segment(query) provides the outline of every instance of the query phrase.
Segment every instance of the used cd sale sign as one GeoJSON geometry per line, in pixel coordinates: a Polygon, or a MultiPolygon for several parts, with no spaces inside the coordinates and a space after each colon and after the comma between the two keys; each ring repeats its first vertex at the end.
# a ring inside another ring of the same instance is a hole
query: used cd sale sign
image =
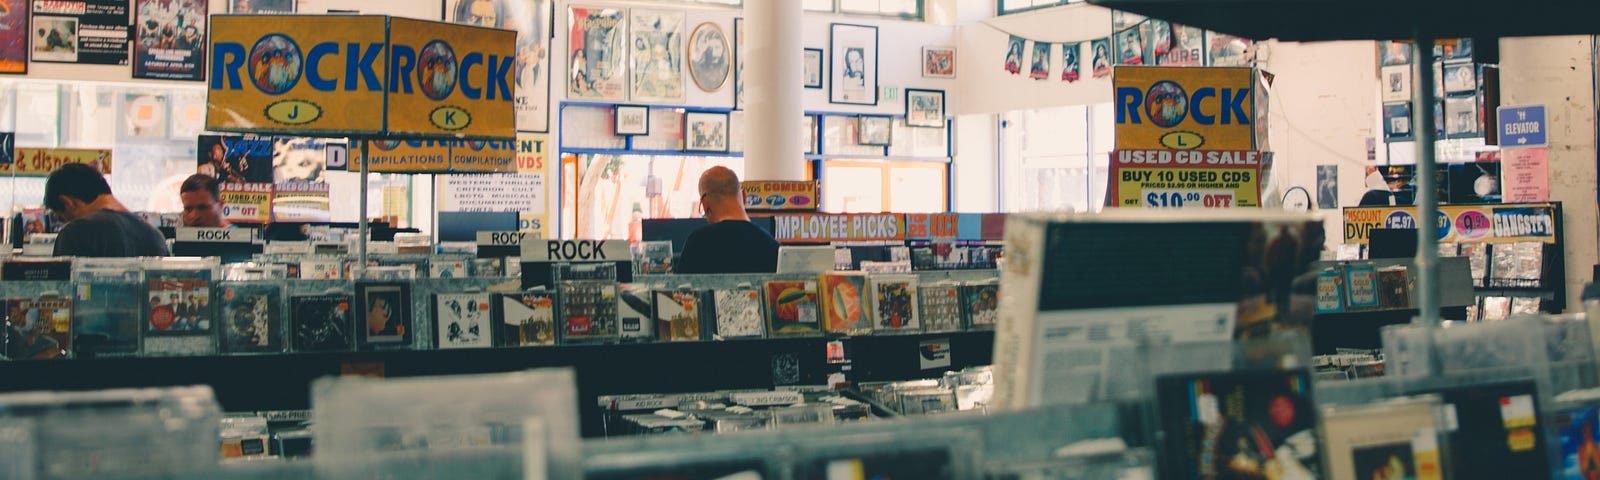
{"type": "Polygon", "coordinates": [[[1271,153],[1267,152],[1240,151],[1120,150],[1112,153],[1112,195],[1118,207],[1174,208],[1183,207],[1221,208],[1260,207],[1260,188],[1263,169],[1270,166],[1271,153]]]}
{"type": "Polygon", "coordinates": [[[1254,70],[1248,68],[1146,67],[1119,66],[1114,70],[1115,104],[1115,136],[1117,149],[1226,150],[1259,150],[1256,137],[1257,101],[1260,94],[1256,87],[1254,70]]]}

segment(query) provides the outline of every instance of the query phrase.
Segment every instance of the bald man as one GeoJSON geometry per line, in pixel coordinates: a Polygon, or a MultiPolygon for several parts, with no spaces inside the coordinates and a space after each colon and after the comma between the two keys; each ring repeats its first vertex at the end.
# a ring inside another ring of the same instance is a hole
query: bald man
{"type": "Polygon", "coordinates": [[[743,205],[743,194],[737,174],[724,167],[713,167],[705,172],[699,180],[698,189],[705,216],[709,224],[692,233],[688,239],[676,267],[676,273],[685,274],[741,273],[772,273],[776,271],[779,246],[772,236],[751,223],[743,205]]]}

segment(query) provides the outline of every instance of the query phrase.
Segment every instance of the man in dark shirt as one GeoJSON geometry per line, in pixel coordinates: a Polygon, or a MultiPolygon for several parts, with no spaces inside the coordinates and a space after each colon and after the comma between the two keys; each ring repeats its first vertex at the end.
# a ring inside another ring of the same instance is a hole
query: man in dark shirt
{"type": "Polygon", "coordinates": [[[737,174],[724,167],[712,167],[701,176],[698,187],[708,225],[693,232],[688,238],[676,267],[676,273],[685,274],[737,273],[772,273],[776,271],[779,246],[772,236],[751,223],[743,205],[743,194],[737,174]]]}
{"type": "Polygon", "coordinates": [[[110,257],[169,256],[169,250],[161,233],[138,216],[132,214],[113,196],[106,180],[96,169],[84,164],[67,164],[51,173],[46,182],[44,203],[46,207],[67,223],[58,234],[54,249],[55,256],[110,257]]]}

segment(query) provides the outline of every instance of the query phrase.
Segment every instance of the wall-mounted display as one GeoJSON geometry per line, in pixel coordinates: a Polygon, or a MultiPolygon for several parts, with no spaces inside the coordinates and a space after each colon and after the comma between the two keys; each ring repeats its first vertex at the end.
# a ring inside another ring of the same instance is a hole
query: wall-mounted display
{"type": "Polygon", "coordinates": [[[744,73],[744,63],[746,59],[744,23],[742,18],[735,18],[734,23],[734,76],[735,90],[734,109],[743,109],[745,104],[744,73]]]}
{"type": "Polygon", "coordinates": [[[956,52],[953,47],[923,47],[922,52],[923,78],[955,78],[955,58],[956,52]]]}
{"type": "Polygon", "coordinates": [[[1069,83],[1079,81],[1081,74],[1081,62],[1079,58],[1081,46],[1081,42],[1070,43],[1062,44],[1062,69],[1061,80],[1069,83]]]}
{"type": "Polygon", "coordinates": [[[863,115],[857,118],[856,143],[860,145],[881,146],[887,146],[891,143],[892,117],[880,115],[863,115]]]}
{"type": "Polygon", "coordinates": [[[1380,58],[1382,65],[1386,66],[1399,65],[1407,65],[1411,63],[1411,58],[1413,45],[1406,43],[1391,41],[1379,43],[1380,53],[1380,58]]]}
{"type": "Polygon", "coordinates": [[[1478,112],[1477,97],[1464,97],[1462,98],[1450,98],[1445,100],[1444,114],[1445,130],[1446,135],[1453,137],[1467,137],[1478,136],[1481,132],[1478,112]]]}
{"type": "Polygon", "coordinates": [[[803,65],[804,73],[804,84],[805,88],[816,89],[822,88],[823,83],[824,57],[822,49],[809,49],[804,49],[803,65]]]}
{"type": "Polygon", "coordinates": [[[632,78],[630,95],[633,101],[644,102],[680,102],[684,101],[683,46],[685,16],[683,12],[634,9],[630,13],[629,40],[632,78]]]}
{"type": "Polygon", "coordinates": [[[649,125],[650,109],[646,106],[617,105],[614,109],[615,120],[614,125],[614,132],[618,135],[649,135],[649,125]]]}
{"type": "Polygon", "coordinates": [[[126,65],[129,61],[129,0],[83,0],[79,1],[55,1],[35,2],[32,14],[32,62],[42,62],[111,65],[126,65]]]}
{"type": "Polygon", "coordinates": [[[906,122],[908,126],[917,127],[943,127],[945,123],[945,94],[943,90],[906,89],[906,122]]]}
{"type": "Polygon", "coordinates": [[[1442,67],[1443,78],[1441,79],[1444,91],[1449,94],[1468,93],[1475,92],[1477,87],[1476,69],[1473,63],[1449,63],[1442,67]]]}
{"type": "Polygon", "coordinates": [[[699,89],[706,92],[718,92],[726,82],[731,70],[732,59],[728,39],[720,26],[712,22],[704,22],[694,28],[689,40],[689,70],[691,78],[699,89]]]}
{"type": "Polygon", "coordinates": [[[1405,102],[1384,104],[1383,113],[1384,134],[1387,141],[1395,141],[1410,140],[1412,133],[1411,102],[1405,102]]]}
{"type": "Polygon", "coordinates": [[[1412,100],[1412,77],[1410,67],[1405,65],[1381,67],[1381,100],[1385,102],[1400,102],[1412,100]]]}
{"type": "Polygon", "coordinates": [[[31,8],[31,2],[27,1],[16,2],[8,9],[0,12],[0,31],[14,32],[0,40],[0,74],[27,74],[30,34],[27,33],[31,8]]]}
{"type": "MultiPolygon", "coordinates": [[[[514,74],[515,116],[516,129],[520,131],[547,132],[549,128],[549,54],[551,2],[547,0],[445,0],[446,20],[455,23],[517,31],[515,70],[514,74]]],[[[293,0],[279,0],[293,8],[293,0]]]]}
{"type": "Polygon", "coordinates": [[[568,97],[574,99],[618,101],[625,99],[627,82],[624,41],[625,15],[621,9],[610,8],[578,7],[569,8],[568,97]]]}
{"type": "Polygon", "coordinates": [[[832,77],[829,85],[830,103],[868,105],[876,105],[878,101],[878,31],[877,27],[834,23],[831,27],[830,46],[831,64],[829,69],[832,77]]]}
{"type": "Polygon", "coordinates": [[[684,151],[713,152],[727,152],[729,148],[729,117],[728,113],[706,112],[688,112],[684,114],[685,136],[684,151]]]}
{"type": "Polygon", "coordinates": [[[1104,38],[1091,41],[1091,46],[1093,53],[1092,61],[1094,78],[1102,78],[1109,76],[1111,63],[1110,50],[1110,38],[1104,38]]]}
{"type": "Polygon", "coordinates": [[[1030,61],[1029,78],[1036,80],[1043,80],[1048,78],[1050,69],[1050,61],[1054,44],[1041,42],[1035,42],[1031,51],[1032,55],[1030,61]]]}
{"type": "Polygon", "coordinates": [[[135,5],[135,56],[132,76],[136,78],[170,80],[202,81],[205,77],[206,59],[208,4],[205,0],[136,0],[135,5]]]}

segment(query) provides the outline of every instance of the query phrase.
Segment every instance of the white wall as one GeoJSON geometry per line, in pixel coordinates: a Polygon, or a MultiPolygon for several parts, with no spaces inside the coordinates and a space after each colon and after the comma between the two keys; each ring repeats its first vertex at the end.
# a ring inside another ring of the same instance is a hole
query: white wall
{"type": "MultiPolygon", "coordinates": [[[[1094,79],[1091,71],[1085,71],[1079,82],[1067,83],[1060,80],[1059,46],[1053,49],[1052,76],[1044,80],[1030,80],[1026,71],[1016,76],[1002,69],[1010,34],[1033,40],[1049,42],[1085,42],[1110,35],[1110,10],[1081,3],[1066,6],[994,18],[960,27],[956,35],[958,39],[957,65],[959,87],[963,95],[950,101],[960,114],[990,113],[1068,105],[1086,105],[1111,101],[1112,84],[1109,77],[1094,79]]],[[[1088,46],[1086,42],[1079,57],[1085,67],[1089,67],[1093,57],[1084,56],[1088,46]]],[[[1024,61],[1032,53],[1024,52],[1024,61]]]]}
{"type": "Polygon", "coordinates": [[[952,180],[952,195],[951,210],[960,212],[986,213],[999,211],[998,196],[998,172],[996,167],[998,163],[995,138],[998,126],[996,116],[987,114],[957,116],[955,120],[953,161],[950,172],[952,180]]]}

